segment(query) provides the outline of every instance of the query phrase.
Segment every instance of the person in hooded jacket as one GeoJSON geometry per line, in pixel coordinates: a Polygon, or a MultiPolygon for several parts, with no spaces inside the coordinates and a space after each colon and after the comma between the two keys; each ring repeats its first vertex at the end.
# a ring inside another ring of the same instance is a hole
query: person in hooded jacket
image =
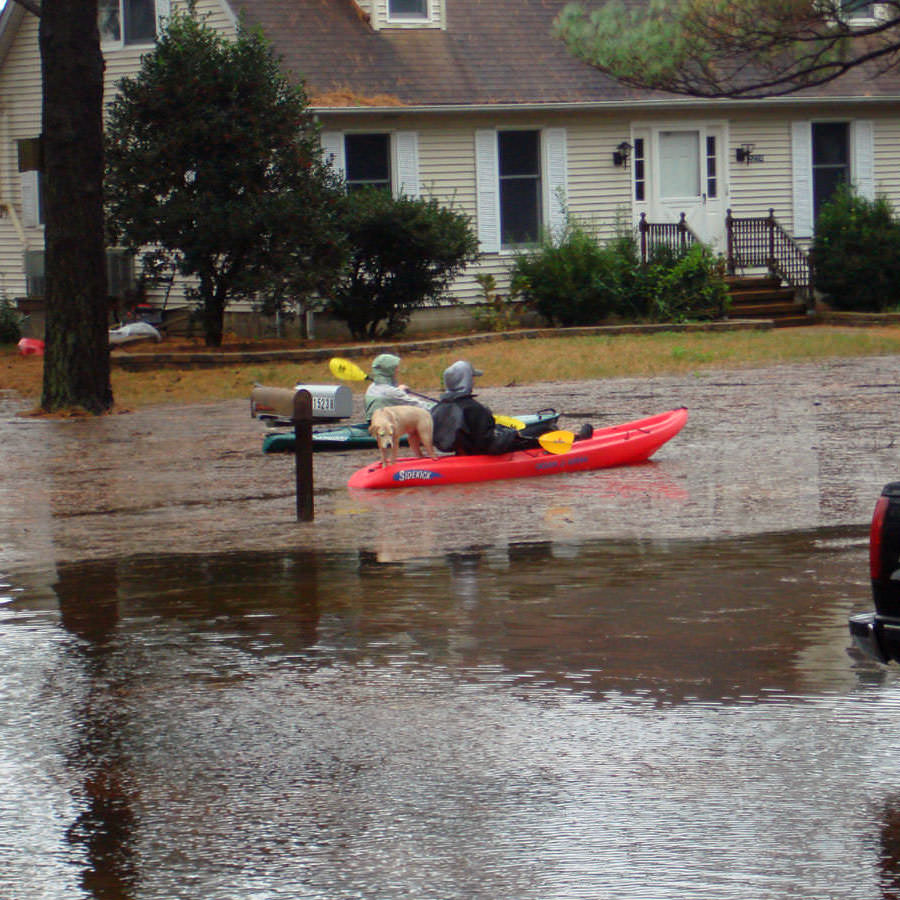
{"type": "MultiPolygon", "coordinates": [[[[445,452],[453,452],[459,455],[485,454],[496,455],[515,450],[540,447],[538,436],[553,429],[555,425],[544,422],[535,423],[519,431],[504,425],[497,424],[490,409],[475,399],[474,378],[483,374],[467,361],[459,359],[443,372],[444,391],[438,403],[431,410],[434,427],[433,439],[436,447],[445,452]]],[[[593,431],[591,425],[584,425],[574,440],[583,440],[590,437],[593,431]]]]}
{"type": "Polygon", "coordinates": [[[373,412],[377,409],[395,405],[413,405],[428,409],[433,406],[434,402],[410,391],[405,384],[397,385],[396,380],[398,370],[401,362],[400,357],[386,352],[375,357],[372,364],[371,384],[367,389],[364,400],[366,417],[370,421],[373,412]]]}
{"type": "Polygon", "coordinates": [[[475,377],[483,374],[467,361],[459,360],[447,368],[443,374],[444,391],[439,401],[431,410],[434,423],[434,442],[436,447],[445,452],[454,452],[458,455],[487,454],[498,454],[528,446],[537,446],[536,438],[520,436],[515,429],[497,424],[490,409],[475,399],[473,391],[475,377]]]}

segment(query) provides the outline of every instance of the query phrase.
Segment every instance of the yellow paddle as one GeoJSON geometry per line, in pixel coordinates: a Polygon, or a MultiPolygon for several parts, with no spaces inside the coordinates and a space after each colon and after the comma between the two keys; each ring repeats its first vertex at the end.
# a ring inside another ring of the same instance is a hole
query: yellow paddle
{"type": "Polygon", "coordinates": [[[538,440],[542,448],[548,452],[554,454],[560,454],[568,452],[571,448],[576,435],[573,432],[565,430],[558,430],[539,435],[538,440]]]}
{"type": "MultiPolygon", "coordinates": [[[[344,380],[358,381],[371,380],[364,370],[350,360],[336,357],[329,360],[329,368],[332,374],[339,379],[344,380]]],[[[524,422],[516,418],[500,414],[494,414],[495,423],[520,430],[527,426],[524,422]]],[[[432,398],[407,389],[410,394],[435,402],[432,398]]]]}
{"type": "Polygon", "coordinates": [[[349,360],[335,357],[329,360],[329,369],[334,376],[341,380],[362,381],[367,380],[369,377],[361,368],[349,360]]]}
{"type": "Polygon", "coordinates": [[[526,423],[517,418],[501,414],[495,414],[493,416],[495,423],[512,428],[516,430],[521,430],[526,427],[526,423]]]}

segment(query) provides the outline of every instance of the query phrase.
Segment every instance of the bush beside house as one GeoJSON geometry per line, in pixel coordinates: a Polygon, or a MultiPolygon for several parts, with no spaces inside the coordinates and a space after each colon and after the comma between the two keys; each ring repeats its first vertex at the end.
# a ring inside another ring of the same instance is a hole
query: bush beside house
{"type": "Polygon", "coordinates": [[[842,185],[824,206],[817,220],[813,248],[815,267],[815,287],[829,306],[836,310],[877,313],[897,308],[900,303],[900,224],[889,201],[884,196],[871,200],[862,197],[850,186],[842,185]]]}
{"type": "Polygon", "coordinates": [[[580,225],[569,225],[560,237],[547,236],[536,250],[522,252],[516,257],[512,274],[512,288],[552,325],[570,326],[591,325],[610,320],[657,322],[718,318],[727,313],[728,295],[722,264],[705,245],[695,244],[681,252],[662,247],[655,250],[646,264],[642,264],[634,235],[625,231],[602,245],[580,225]]]}

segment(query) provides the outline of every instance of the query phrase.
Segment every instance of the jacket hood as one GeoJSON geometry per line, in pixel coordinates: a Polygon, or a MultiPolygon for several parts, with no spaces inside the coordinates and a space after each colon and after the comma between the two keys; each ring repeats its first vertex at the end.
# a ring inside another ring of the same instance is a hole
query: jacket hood
{"type": "Polygon", "coordinates": [[[460,360],[448,367],[443,374],[443,381],[445,390],[440,399],[454,399],[466,396],[472,395],[474,377],[484,374],[479,370],[474,369],[468,361],[460,360]]]}
{"type": "Polygon", "coordinates": [[[395,373],[401,361],[399,357],[388,353],[384,353],[375,357],[372,364],[372,381],[376,384],[394,384],[395,373]]]}

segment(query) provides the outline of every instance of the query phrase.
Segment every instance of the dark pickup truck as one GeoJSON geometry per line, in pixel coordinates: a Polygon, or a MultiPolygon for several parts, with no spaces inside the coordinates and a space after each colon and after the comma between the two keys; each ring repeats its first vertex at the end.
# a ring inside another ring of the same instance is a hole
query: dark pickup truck
{"type": "Polygon", "coordinates": [[[869,550],[871,578],[875,611],[853,615],[849,620],[849,629],[856,645],[868,655],[883,663],[900,660],[900,481],[886,484],[875,506],[870,529],[869,550]]]}

